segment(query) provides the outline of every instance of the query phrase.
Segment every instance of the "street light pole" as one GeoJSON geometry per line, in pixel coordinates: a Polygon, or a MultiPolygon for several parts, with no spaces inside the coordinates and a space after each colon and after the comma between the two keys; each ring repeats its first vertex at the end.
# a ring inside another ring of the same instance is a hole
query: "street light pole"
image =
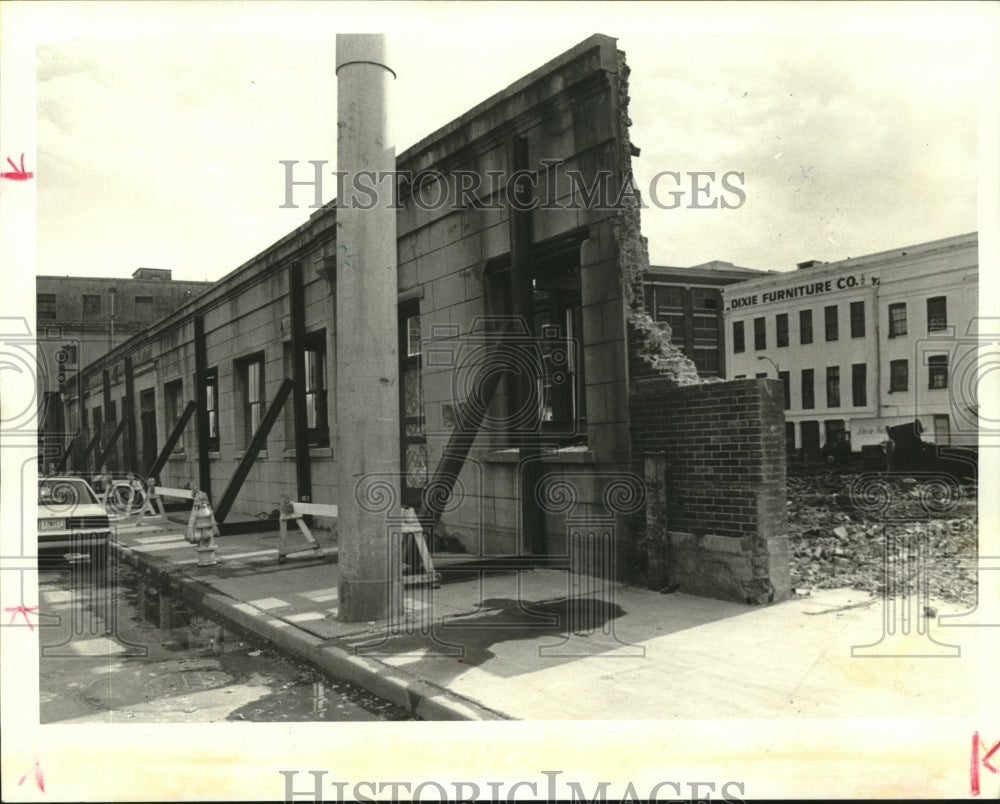
{"type": "Polygon", "coordinates": [[[766,356],[761,355],[756,357],[758,361],[767,361],[773,365],[776,373],[780,378],[780,368],[778,364],[772,359],[766,356]]]}
{"type": "Polygon", "coordinates": [[[117,287],[111,287],[108,291],[110,298],[110,348],[112,351],[115,347],[114,318],[115,320],[115,300],[117,293],[117,287]]]}

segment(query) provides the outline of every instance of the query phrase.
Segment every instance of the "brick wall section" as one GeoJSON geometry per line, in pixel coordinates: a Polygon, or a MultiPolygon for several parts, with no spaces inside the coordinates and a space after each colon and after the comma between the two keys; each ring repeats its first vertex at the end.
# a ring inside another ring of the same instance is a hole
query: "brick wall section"
{"type": "Polygon", "coordinates": [[[663,378],[635,381],[630,401],[632,446],[636,470],[644,473],[644,459],[661,455],[666,464],[664,496],[666,522],[673,559],[669,580],[694,593],[752,602],[767,602],[787,598],[790,592],[788,562],[783,400],[781,384],[775,380],[739,380],[676,388],[663,378]]]}

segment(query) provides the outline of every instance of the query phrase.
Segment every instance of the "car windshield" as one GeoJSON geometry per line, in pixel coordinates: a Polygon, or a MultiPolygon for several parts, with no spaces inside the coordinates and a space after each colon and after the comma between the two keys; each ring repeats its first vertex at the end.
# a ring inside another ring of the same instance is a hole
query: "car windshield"
{"type": "Polygon", "coordinates": [[[96,497],[86,482],[80,479],[66,478],[57,478],[39,481],[38,503],[43,505],[70,506],[78,504],[98,504],[96,497]]]}

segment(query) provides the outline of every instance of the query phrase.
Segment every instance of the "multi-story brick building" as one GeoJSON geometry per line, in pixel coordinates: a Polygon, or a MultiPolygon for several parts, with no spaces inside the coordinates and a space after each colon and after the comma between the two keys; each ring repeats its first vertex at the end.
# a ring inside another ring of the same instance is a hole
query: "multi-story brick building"
{"type": "Polygon", "coordinates": [[[847,442],[855,452],[866,444],[884,440],[886,427],[920,420],[923,438],[942,444],[975,445],[977,429],[974,392],[977,353],[978,273],[978,240],[976,232],[831,263],[802,262],[796,271],[772,274],[724,288],[728,377],[776,377],[783,382],[787,446],[813,458],[827,443],[847,442]]]}
{"type": "Polygon", "coordinates": [[[646,311],[654,320],[667,322],[672,329],[671,342],[693,361],[701,378],[721,378],[726,376],[725,331],[722,292],[724,286],[761,276],[764,271],[736,266],[728,262],[716,260],[687,268],[660,266],[651,266],[644,281],[644,298],[646,311]]]}
{"type": "MultiPolygon", "coordinates": [[[[41,402],[39,428],[40,437],[44,441],[46,433],[63,433],[67,425],[63,400],[67,378],[152,324],[190,301],[210,286],[212,282],[174,281],[170,269],[138,268],[129,279],[40,275],[36,277],[36,321],[38,334],[38,395],[41,402]]],[[[113,411],[103,420],[112,424],[117,420],[113,411]]]]}

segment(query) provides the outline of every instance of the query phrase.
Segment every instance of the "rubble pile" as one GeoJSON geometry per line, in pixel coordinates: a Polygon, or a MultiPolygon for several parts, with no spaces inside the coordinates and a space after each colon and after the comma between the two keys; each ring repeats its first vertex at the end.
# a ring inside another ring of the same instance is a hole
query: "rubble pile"
{"type": "Polygon", "coordinates": [[[878,593],[885,591],[887,565],[891,570],[893,593],[916,593],[918,577],[925,578],[930,598],[972,606],[976,603],[977,577],[975,565],[978,538],[977,487],[974,481],[957,482],[921,475],[888,477],[858,474],[839,469],[827,469],[806,474],[790,470],[788,478],[788,517],[793,588],[800,594],[814,588],[848,587],[878,593]]]}

